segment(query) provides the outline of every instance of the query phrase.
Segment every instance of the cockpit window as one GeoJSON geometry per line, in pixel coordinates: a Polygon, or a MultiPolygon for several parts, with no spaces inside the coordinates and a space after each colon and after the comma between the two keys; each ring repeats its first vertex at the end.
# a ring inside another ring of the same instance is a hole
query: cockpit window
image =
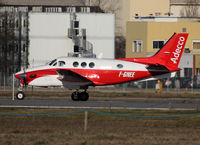
{"type": "Polygon", "coordinates": [[[52,65],[55,66],[57,65],[57,62],[56,62],[52,65]]]}
{"type": "Polygon", "coordinates": [[[58,60],[56,59],[52,60],[49,64],[50,66],[56,62],[58,60]]]}
{"type": "Polygon", "coordinates": [[[65,64],[65,62],[63,61],[59,61],[59,66],[64,66],[65,64]]]}

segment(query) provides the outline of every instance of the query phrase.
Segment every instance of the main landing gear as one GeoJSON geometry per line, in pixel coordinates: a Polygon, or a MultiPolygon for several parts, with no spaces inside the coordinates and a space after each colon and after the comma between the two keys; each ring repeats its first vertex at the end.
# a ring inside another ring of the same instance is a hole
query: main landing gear
{"type": "Polygon", "coordinates": [[[79,93],[81,92],[76,91],[72,93],[71,97],[73,101],[80,101],[78,100],[83,101],[87,101],[89,99],[89,95],[86,91],[79,93]]]}
{"type": "MultiPolygon", "coordinates": [[[[73,92],[71,96],[71,99],[74,101],[87,101],[89,99],[89,95],[86,91],[86,90],[82,92],[78,92],[78,90],[74,92],[73,92]]],[[[25,93],[23,92],[23,88],[19,88],[19,90],[16,95],[16,98],[19,100],[23,100],[25,97],[25,93]]]]}

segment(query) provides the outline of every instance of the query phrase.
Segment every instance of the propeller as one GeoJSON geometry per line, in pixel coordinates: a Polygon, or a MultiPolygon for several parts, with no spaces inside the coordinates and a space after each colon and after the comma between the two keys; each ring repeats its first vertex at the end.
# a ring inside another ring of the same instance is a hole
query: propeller
{"type": "Polygon", "coordinates": [[[26,87],[27,83],[27,75],[25,70],[24,68],[24,73],[18,76],[20,79],[21,77],[23,87],[26,87]]]}

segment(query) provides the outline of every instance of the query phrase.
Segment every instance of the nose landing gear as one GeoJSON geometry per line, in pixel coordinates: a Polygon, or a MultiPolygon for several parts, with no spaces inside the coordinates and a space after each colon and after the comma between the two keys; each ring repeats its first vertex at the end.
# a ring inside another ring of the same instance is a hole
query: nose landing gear
{"type": "Polygon", "coordinates": [[[87,101],[89,99],[89,95],[86,91],[79,93],[81,92],[76,91],[72,93],[71,97],[73,101],[79,101],[79,100],[83,101],[87,101]]]}
{"type": "Polygon", "coordinates": [[[25,93],[23,91],[24,86],[20,86],[18,89],[18,92],[16,94],[16,98],[19,100],[23,100],[25,97],[25,93]]]}
{"type": "Polygon", "coordinates": [[[25,95],[23,91],[18,91],[16,95],[16,98],[19,100],[23,100],[25,97],[25,95]]]}

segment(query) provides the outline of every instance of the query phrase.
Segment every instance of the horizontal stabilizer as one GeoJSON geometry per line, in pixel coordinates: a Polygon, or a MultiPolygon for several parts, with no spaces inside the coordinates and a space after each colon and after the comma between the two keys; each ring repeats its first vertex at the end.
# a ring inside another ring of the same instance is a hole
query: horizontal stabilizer
{"type": "Polygon", "coordinates": [[[168,79],[172,78],[176,76],[176,72],[172,72],[172,73],[163,74],[163,75],[154,76],[150,78],[144,79],[137,81],[138,82],[150,81],[155,80],[164,79],[168,79]]]}

